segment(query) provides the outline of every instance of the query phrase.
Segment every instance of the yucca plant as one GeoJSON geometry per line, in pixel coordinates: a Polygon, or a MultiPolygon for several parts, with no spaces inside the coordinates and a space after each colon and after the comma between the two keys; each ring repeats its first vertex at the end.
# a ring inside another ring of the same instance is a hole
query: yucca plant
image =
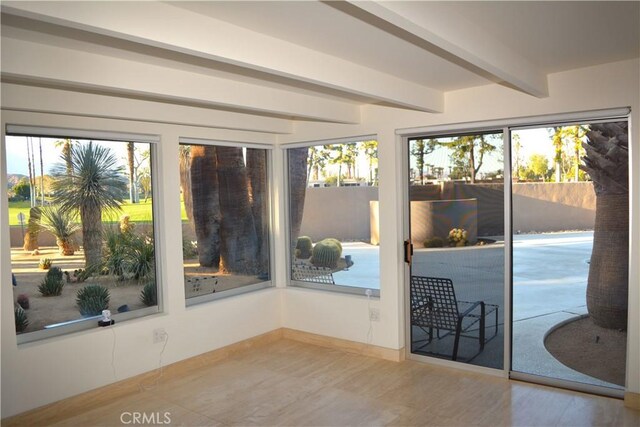
{"type": "Polygon", "coordinates": [[[49,258],[44,257],[46,258],[41,258],[39,262],[39,268],[42,270],[48,270],[51,266],[52,264],[52,260],[49,258]]]}
{"type": "Polygon", "coordinates": [[[153,278],[155,271],[155,262],[154,245],[152,240],[145,236],[134,236],[130,241],[125,251],[126,253],[126,257],[124,263],[125,271],[133,276],[136,281],[144,278],[153,278]]]}
{"type": "Polygon", "coordinates": [[[83,316],[93,316],[101,314],[103,310],[108,309],[110,298],[110,294],[108,289],[99,285],[86,285],[86,286],[78,290],[76,296],[76,303],[80,311],[83,316]]]}
{"type": "Polygon", "coordinates": [[[140,298],[143,304],[147,306],[153,306],[157,305],[157,286],[155,282],[150,282],[146,284],[143,288],[141,292],[140,298]]]}
{"type": "Polygon", "coordinates": [[[41,223],[42,228],[52,233],[56,238],[56,243],[59,249],[60,254],[67,256],[74,255],[75,247],[75,243],[73,239],[73,234],[80,229],[80,225],[74,221],[73,215],[69,211],[65,211],[55,207],[44,207],[41,212],[43,221],[41,223]]]}
{"type": "Polygon", "coordinates": [[[28,327],[29,323],[25,310],[19,306],[14,307],[15,326],[16,332],[19,333],[23,332],[28,327]]]}
{"type": "Polygon", "coordinates": [[[45,277],[41,283],[38,287],[39,292],[44,296],[57,296],[61,295],[64,285],[63,275],[62,270],[58,267],[53,267],[46,273],[45,277]]]}

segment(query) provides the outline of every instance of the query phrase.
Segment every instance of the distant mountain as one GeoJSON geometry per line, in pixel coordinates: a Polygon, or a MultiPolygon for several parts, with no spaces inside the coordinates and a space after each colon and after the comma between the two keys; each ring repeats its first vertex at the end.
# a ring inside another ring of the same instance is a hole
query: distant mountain
{"type": "Polygon", "coordinates": [[[25,178],[29,179],[26,175],[18,174],[9,174],[7,175],[8,181],[8,188],[10,189],[20,181],[21,179],[25,178]]]}

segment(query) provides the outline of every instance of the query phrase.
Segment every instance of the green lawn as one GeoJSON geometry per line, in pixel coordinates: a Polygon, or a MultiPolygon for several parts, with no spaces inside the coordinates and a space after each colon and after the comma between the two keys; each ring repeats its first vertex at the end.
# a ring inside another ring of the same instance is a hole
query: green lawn
{"type": "MultiPolygon", "coordinates": [[[[131,222],[151,222],[152,217],[151,212],[151,198],[147,202],[141,201],[137,204],[132,204],[128,202],[122,204],[122,211],[109,218],[103,215],[103,219],[106,223],[112,221],[117,222],[122,214],[129,214],[131,222]]],[[[30,204],[29,200],[22,202],[9,202],[9,221],[11,226],[15,226],[19,225],[18,214],[20,212],[24,213],[26,218],[25,222],[28,221],[29,216],[30,204]]],[[[182,220],[187,222],[186,210],[185,212],[184,203],[181,203],[181,210],[182,220]]]]}

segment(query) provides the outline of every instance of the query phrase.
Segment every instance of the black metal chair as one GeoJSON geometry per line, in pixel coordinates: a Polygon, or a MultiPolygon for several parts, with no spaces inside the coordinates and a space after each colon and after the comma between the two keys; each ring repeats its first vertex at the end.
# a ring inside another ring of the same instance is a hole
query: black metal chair
{"type": "MultiPolygon", "coordinates": [[[[460,337],[476,338],[475,335],[464,334],[470,332],[472,327],[479,322],[478,336],[479,346],[479,351],[471,357],[465,361],[470,361],[482,352],[486,343],[498,334],[498,305],[488,304],[482,301],[469,302],[456,300],[452,279],[416,276],[412,276],[410,284],[411,318],[411,325],[419,328],[427,334],[428,338],[416,342],[426,342],[417,349],[422,349],[433,341],[433,329],[436,329],[436,335],[438,339],[454,334],[454,343],[452,355],[452,360],[457,360],[460,337]],[[495,313],[495,332],[490,338],[485,338],[485,320],[491,313],[495,313]],[[440,337],[440,330],[448,332],[440,337]]],[[[442,357],[443,354],[433,353],[442,357]]]]}

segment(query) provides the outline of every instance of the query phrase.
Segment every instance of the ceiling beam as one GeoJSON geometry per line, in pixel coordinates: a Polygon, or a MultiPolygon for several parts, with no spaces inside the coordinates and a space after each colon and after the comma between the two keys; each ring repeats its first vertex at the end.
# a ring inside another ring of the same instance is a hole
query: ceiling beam
{"type": "MultiPolygon", "coordinates": [[[[370,22],[372,17],[384,23],[388,31],[407,36],[422,47],[477,73],[495,81],[540,98],[548,96],[547,76],[527,59],[509,48],[472,22],[465,20],[445,9],[447,4],[430,4],[430,2],[400,2],[356,1],[348,0],[352,11],[354,7],[369,15],[359,13],[357,17],[370,22]]],[[[346,11],[345,6],[336,6],[341,10],[346,11]]]]}
{"type": "Polygon", "coordinates": [[[48,88],[22,85],[3,82],[1,92],[1,104],[3,109],[103,118],[173,124],[219,129],[237,130],[251,132],[277,134],[291,134],[293,129],[292,121],[288,120],[240,113],[134,99],[48,88]]]}
{"type": "Polygon", "coordinates": [[[5,13],[104,35],[241,67],[245,69],[312,85],[320,90],[325,88],[367,98],[397,107],[429,112],[442,112],[444,108],[444,94],[440,91],[359,65],[349,61],[260,33],[162,2],[3,2],[1,10],[5,13]]]}
{"type": "Polygon", "coordinates": [[[351,103],[238,81],[134,61],[3,37],[2,42],[2,77],[6,80],[26,84],[44,85],[57,88],[127,97],[207,108],[229,110],[280,118],[322,121],[341,123],[358,123],[360,119],[360,106],[351,103]]]}

